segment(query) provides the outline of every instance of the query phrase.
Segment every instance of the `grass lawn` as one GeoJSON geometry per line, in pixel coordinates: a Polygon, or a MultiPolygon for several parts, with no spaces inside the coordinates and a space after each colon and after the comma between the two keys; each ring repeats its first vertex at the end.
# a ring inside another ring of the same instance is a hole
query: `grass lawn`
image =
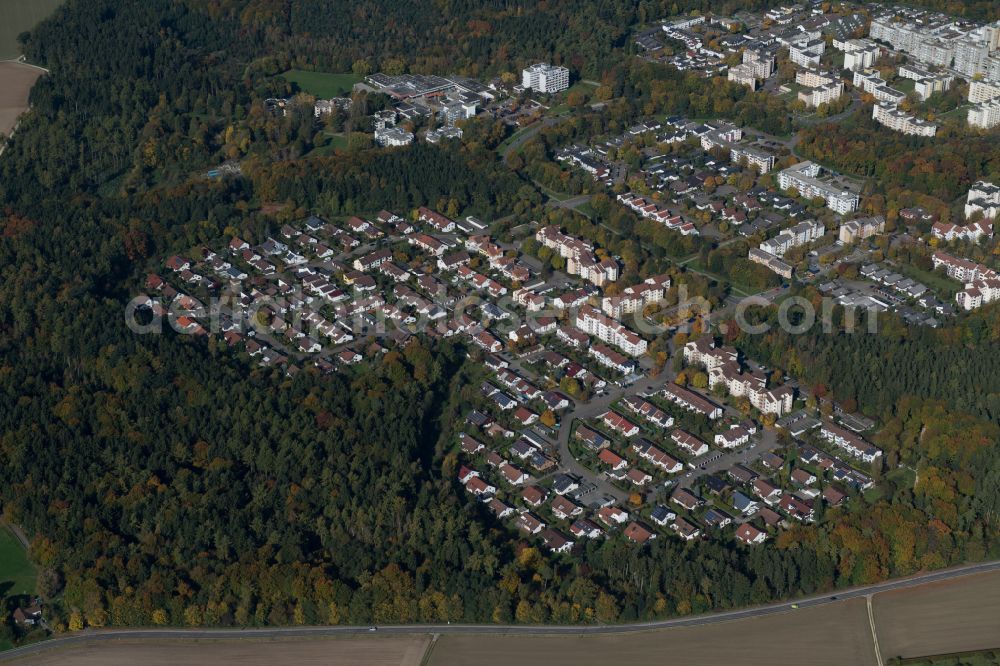
{"type": "Polygon", "coordinates": [[[31,594],[35,593],[36,570],[29,560],[26,552],[12,532],[5,526],[0,528],[0,595],[7,596],[21,594],[31,594]]]}
{"type": "Polygon", "coordinates": [[[354,84],[362,79],[351,72],[341,73],[333,73],[298,70],[290,70],[281,75],[288,81],[296,84],[301,90],[318,98],[326,99],[334,97],[345,96],[349,94],[354,84]]]}
{"type": "Polygon", "coordinates": [[[924,271],[912,265],[906,264],[897,264],[892,267],[898,270],[899,273],[923,284],[932,290],[941,299],[947,301],[951,301],[962,286],[958,281],[952,280],[933,271],[924,271]]]}

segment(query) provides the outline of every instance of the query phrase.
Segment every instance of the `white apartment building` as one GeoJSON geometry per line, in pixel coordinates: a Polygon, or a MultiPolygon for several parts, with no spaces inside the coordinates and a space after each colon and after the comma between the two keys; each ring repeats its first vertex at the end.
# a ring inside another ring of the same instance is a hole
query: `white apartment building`
{"type": "Polygon", "coordinates": [[[816,88],[800,91],[797,98],[811,108],[817,107],[823,104],[827,104],[840,98],[843,94],[844,86],[843,82],[838,80],[836,82],[816,88]]]}
{"type": "Polygon", "coordinates": [[[810,220],[798,224],[781,232],[775,237],[760,244],[759,249],[770,254],[780,258],[791,248],[807,244],[821,238],[826,232],[825,226],[821,222],[814,220],[810,220]]]}
{"type": "Polygon", "coordinates": [[[837,77],[831,72],[807,68],[797,70],[795,80],[797,84],[810,88],[814,88],[829,85],[835,82],[837,77]]]}
{"type": "Polygon", "coordinates": [[[671,280],[666,274],[650,278],[639,284],[626,288],[616,296],[607,296],[602,299],[602,310],[614,319],[619,319],[624,315],[643,311],[646,306],[660,302],[664,299],[666,290],[671,287],[671,280]]]}
{"type": "Polygon", "coordinates": [[[822,170],[820,166],[810,161],[804,161],[779,172],[778,179],[779,187],[784,190],[795,189],[804,197],[820,197],[824,199],[828,208],[838,213],[843,214],[856,210],[859,203],[859,195],[836,185],[831,178],[821,178],[822,170]]]}
{"type": "Polygon", "coordinates": [[[535,239],[545,246],[558,252],[560,256],[566,259],[566,270],[571,274],[578,275],[598,286],[603,286],[608,283],[617,280],[619,273],[619,267],[616,261],[610,257],[600,260],[595,256],[593,246],[585,241],[563,234],[556,224],[540,228],[536,233],[535,239]]]}
{"type": "Polygon", "coordinates": [[[879,53],[879,47],[869,40],[863,39],[851,39],[844,41],[834,40],[833,45],[836,48],[843,51],[845,59],[844,64],[844,68],[852,71],[857,71],[866,70],[874,66],[879,53]]]}
{"type": "Polygon", "coordinates": [[[935,251],[932,256],[932,263],[935,269],[943,267],[949,277],[964,283],[970,283],[979,280],[994,280],[1000,278],[996,272],[987,267],[967,259],[956,257],[941,251],[935,251]]]}
{"type": "Polygon", "coordinates": [[[991,101],[981,103],[968,110],[967,121],[969,126],[984,129],[990,129],[1000,125],[1000,97],[991,101]]]}
{"type": "Polygon", "coordinates": [[[986,219],[995,219],[1000,211],[1000,187],[984,181],[977,181],[968,192],[964,212],[966,219],[977,212],[981,212],[986,219]]]}
{"type": "Polygon", "coordinates": [[[742,59],[742,63],[748,65],[752,65],[754,74],[758,78],[765,79],[771,76],[776,70],[776,59],[774,53],[770,51],[761,49],[747,49],[743,52],[742,59]]]}
{"type": "Polygon", "coordinates": [[[589,304],[585,304],[578,311],[574,323],[578,329],[603,341],[618,347],[631,356],[638,356],[646,352],[647,342],[638,335],[617,321],[607,316],[589,304]]]}
{"type": "Polygon", "coordinates": [[[544,63],[538,63],[522,70],[522,84],[524,88],[543,93],[554,93],[567,89],[569,85],[569,70],[564,67],[551,65],[544,63]]]}
{"type": "Polygon", "coordinates": [[[787,279],[791,279],[794,271],[794,267],[771,254],[758,248],[749,248],[748,255],[748,259],[753,262],[764,266],[773,272],[787,279]]]}
{"type": "Polygon", "coordinates": [[[730,67],[727,73],[727,80],[748,87],[752,90],[756,90],[758,77],[754,65],[746,63],[730,67]]]}
{"type": "Polygon", "coordinates": [[[937,125],[933,123],[923,120],[899,110],[894,105],[884,102],[879,102],[873,106],[873,118],[879,123],[886,127],[895,131],[910,135],[932,137],[936,135],[937,125]]]}
{"type": "Polygon", "coordinates": [[[956,293],[955,299],[957,304],[967,311],[975,309],[989,303],[1000,299],[1000,279],[986,279],[972,282],[965,285],[965,289],[956,293]]]}
{"type": "Polygon", "coordinates": [[[859,88],[868,93],[873,94],[878,87],[885,85],[885,81],[881,78],[881,74],[877,71],[871,72],[855,72],[853,76],[853,85],[857,88],[859,88]]]}
{"type": "Polygon", "coordinates": [[[767,152],[743,145],[732,144],[730,155],[730,160],[735,163],[745,161],[747,165],[756,167],[760,174],[769,172],[774,167],[775,161],[775,156],[767,152]]]}
{"type": "Polygon", "coordinates": [[[414,134],[399,127],[388,127],[381,129],[375,129],[375,141],[377,145],[385,147],[390,146],[405,146],[411,144],[414,139],[414,134]]]}
{"type": "Polygon", "coordinates": [[[841,243],[848,244],[855,242],[857,240],[862,240],[878,234],[884,233],[885,227],[885,220],[882,215],[872,217],[862,218],[849,221],[841,225],[839,229],[838,238],[841,243]]]}
{"type": "Polygon", "coordinates": [[[950,88],[954,80],[953,76],[946,74],[936,74],[911,64],[906,64],[899,67],[898,72],[901,77],[910,79],[915,81],[915,92],[921,100],[925,100],[935,93],[947,91],[950,88]]]}
{"type": "Polygon", "coordinates": [[[794,43],[789,46],[789,57],[792,62],[802,67],[814,67],[819,65],[822,54],[825,52],[825,42],[821,39],[808,39],[794,43]]]}
{"type": "Polygon", "coordinates": [[[992,84],[981,81],[972,80],[969,85],[968,101],[974,104],[979,104],[993,100],[1000,97],[1000,84],[992,84]]]}
{"type": "Polygon", "coordinates": [[[886,102],[895,105],[897,105],[904,101],[906,97],[905,93],[885,85],[881,85],[871,91],[877,102],[886,102]]]}

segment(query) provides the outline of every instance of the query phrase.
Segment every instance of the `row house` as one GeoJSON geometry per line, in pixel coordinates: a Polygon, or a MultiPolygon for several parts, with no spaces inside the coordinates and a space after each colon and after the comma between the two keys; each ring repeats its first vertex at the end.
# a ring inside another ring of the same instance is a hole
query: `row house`
{"type": "Polygon", "coordinates": [[[852,432],[825,421],[819,432],[821,437],[842,449],[852,456],[868,463],[873,462],[882,456],[882,451],[859,436],[852,432]]]}
{"type": "Polygon", "coordinates": [[[594,358],[599,363],[604,366],[626,375],[637,371],[639,366],[634,360],[628,358],[605,345],[592,345],[588,350],[588,354],[594,358]]]}
{"type": "Polygon", "coordinates": [[[418,208],[418,220],[424,222],[430,226],[436,231],[440,233],[452,233],[455,229],[455,222],[437,212],[425,207],[418,208]]]}
{"type": "Polygon", "coordinates": [[[639,427],[614,410],[610,410],[602,416],[602,420],[606,426],[620,433],[626,437],[631,437],[637,435],[640,431],[639,427]]]}
{"type": "Polygon", "coordinates": [[[674,418],[662,410],[652,403],[636,395],[624,397],[623,403],[626,407],[635,413],[640,415],[648,421],[661,428],[665,429],[673,427],[674,423],[674,418]]]}
{"type": "Polygon", "coordinates": [[[683,470],[683,463],[660,449],[647,439],[639,437],[632,443],[632,450],[640,457],[669,474],[676,474],[683,470]]]}
{"type": "Polygon", "coordinates": [[[680,448],[686,451],[693,456],[696,457],[703,455],[708,452],[709,448],[707,444],[692,434],[682,429],[675,429],[670,436],[672,441],[680,448]]]}
{"type": "Polygon", "coordinates": [[[672,383],[668,383],[664,387],[661,392],[663,396],[672,402],[690,411],[703,414],[708,418],[713,420],[719,418],[723,415],[723,409],[719,406],[695,392],[672,383]]]}

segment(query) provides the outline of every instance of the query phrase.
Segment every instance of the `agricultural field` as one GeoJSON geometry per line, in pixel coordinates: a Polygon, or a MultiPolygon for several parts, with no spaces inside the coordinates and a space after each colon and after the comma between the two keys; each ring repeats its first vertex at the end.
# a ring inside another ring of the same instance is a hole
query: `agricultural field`
{"type": "Polygon", "coordinates": [[[21,33],[29,30],[46,17],[62,4],[64,0],[4,0],[0,5],[0,60],[4,60],[16,58],[20,55],[20,49],[16,37],[21,33]]]}
{"type": "Polygon", "coordinates": [[[27,109],[29,92],[35,82],[43,72],[40,68],[11,61],[0,63],[0,134],[9,135],[19,116],[27,109]]]}
{"type": "Polygon", "coordinates": [[[656,630],[647,632],[590,636],[526,636],[520,637],[457,635],[441,636],[431,648],[428,666],[457,666],[475,662],[480,666],[503,666],[520,663],[571,663],[575,666],[603,666],[607,664],[627,664],[637,666],[671,663],[712,666],[728,663],[737,663],[746,666],[800,663],[806,655],[811,666],[875,663],[875,656],[863,598],[756,618],[695,627],[656,630]]]}
{"type": "Polygon", "coordinates": [[[281,75],[288,81],[296,84],[300,90],[316,97],[324,99],[335,97],[345,96],[349,94],[354,84],[361,81],[361,77],[350,72],[342,73],[331,73],[300,70],[290,70],[281,75]]]}
{"type": "Polygon", "coordinates": [[[896,657],[911,658],[929,655],[941,655],[965,651],[988,650],[1000,647],[1000,573],[992,572],[924,586],[878,594],[873,598],[873,608],[882,656],[887,659],[896,657]]]}
{"type": "Polygon", "coordinates": [[[299,666],[352,666],[363,663],[369,666],[420,666],[430,637],[416,636],[362,637],[260,641],[219,641],[207,642],[193,641],[189,643],[142,641],[103,642],[53,651],[21,659],[16,662],[28,666],[132,666],[139,663],[145,666],[176,666],[180,664],[213,664],[219,666],[272,666],[276,664],[295,664],[299,666]]]}

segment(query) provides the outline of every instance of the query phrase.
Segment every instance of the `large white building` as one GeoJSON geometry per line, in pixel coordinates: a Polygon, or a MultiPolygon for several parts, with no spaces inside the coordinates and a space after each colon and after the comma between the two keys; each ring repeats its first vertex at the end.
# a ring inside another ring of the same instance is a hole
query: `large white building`
{"type": "Polygon", "coordinates": [[[859,195],[836,185],[833,177],[821,177],[822,170],[820,166],[810,161],[804,161],[780,171],[778,175],[779,187],[784,190],[795,189],[804,197],[822,197],[830,209],[842,214],[856,210],[859,203],[859,195]]]}
{"type": "Polygon", "coordinates": [[[1000,98],[991,101],[983,102],[969,109],[967,117],[967,121],[970,126],[982,129],[990,129],[1000,125],[1000,98]]]}
{"type": "Polygon", "coordinates": [[[375,130],[375,142],[380,146],[405,146],[411,144],[414,139],[414,134],[399,127],[388,127],[375,130]]]}
{"type": "Polygon", "coordinates": [[[829,84],[819,87],[801,91],[798,94],[798,99],[804,103],[809,107],[812,108],[835,101],[843,95],[844,86],[843,82],[839,80],[829,84]]]}
{"type": "Polygon", "coordinates": [[[866,70],[874,66],[879,54],[879,47],[869,40],[863,39],[851,39],[843,41],[839,41],[835,39],[833,42],[834,47],[844,52],[844,68],[853,71],[859,71],[866,70]]]}
{"type": "Polygon", "coordinates": [[[984,181],[977,181],[968,192],[964,212],[967,218],[980,211],[986,219],[995,219],[1000,211],[1000,187],[984,181]]]}
{"type": "Polygon", "coordinates": [[[554,93],[567,89],[569,85],[569,70],[564,67],[551,65],[543,63],[538,63],[522,70],[522,84],[524,88],[543,93],[554,93]]]}
{"type": "Polygon", "coordinates": [[[646,352],[647,342],[638,335],[617,321],[607,316],[589,304],[585,304],[578,311],[574,323],[577,328],[608,343],[618,347],[631,356],[638,356],[646,352]]]}
{"type": "Polygon", "coordinates": [[[1000,22],[988,25],[976,26],[941,15],[925,15],[918,19],[912,15],[903,19],[897,18],[895,9],[872,19],[870,30],[871,37],[891,44],[895,49],[906,52],[916,60],[926,64],[952,69],[969,79],[979,74],[987,79],[1000,80],[1000,22]]]}
{"type": "Polygon", "coordinates": [[[857,240],[866,239],[877,234],[883,233],[885,229],[885,220],[883,216],[877,216],[857,219],[846,222],[839,228],[838,238],[841,243],[848,244],[852,243],[857,240]]]}
{"type": "Polygon", "coordinates": [[[884,102],[874,104],[872,117],[879,123],[886,127],[895,131],[910,135],[932,137],[936,135],[937,125],[933,123],[923,120],[899,110],[894,105],[884,102]]]}
{"type": "Polygon", "coordinates": [[[936,74],[911,64],[906,64],[899,67],[898,72],[901,77],[910,79],[915,81],[914,91],[921,100],[925,100],[935,93],[947,91],[950,88],[954,80],[953,76],[946,74],[936,74]]]}
{"type": "Polygon", "coordinates": [[[992,84],[981,81],[972,80],[969,85],[968,100],[974,104],[978,104],[993,100],[1000,97],[1000,84],[992,84]]]}
{"type": "Polygon", "coordinates": [[[825,227],[820,221],[812,220],[802,222],[783,231],[773,238],[762,242],[759,247],[763,251],[780,258],[791,248],[807,244],[822,237],[826,231],[825,227]]]}

